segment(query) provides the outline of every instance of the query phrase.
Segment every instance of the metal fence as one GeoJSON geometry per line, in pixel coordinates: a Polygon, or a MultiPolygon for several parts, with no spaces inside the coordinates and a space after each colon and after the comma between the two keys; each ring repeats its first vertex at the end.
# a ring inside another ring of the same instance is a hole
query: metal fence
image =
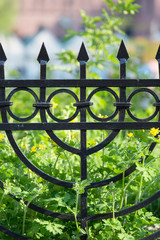
{"type": "MultiPolygon", "coordinates": [[[[0,125],[0,131],[4,130],[13,149],[21,161],[31,170],[42,178],[53,184],[69,188],[74,187],[74,182],[64,181],[53,177],[42,171],[33,164],[29,160],[20,149],[13,136],[12,131],[27,130],[44,130],[56,144],[73,154],[80,156],[81,174],[81,181],[87,180],[87,157],[92,154],[106,147],[118,134],[122,130],[131,130],[156,128],[160,127],[159,121],[150,121],[158,115],[160,120],[159,112],[160,108],[160,99],[151,87],[160,87],[160,79],[126,79],[126,62],[129,57],[125,46],[122,40],[117,56],[120,63],[120,79],[86,79],[86,64],[89,58],[83,42],[77,58],[80,65],[80,79],[58,79],[54,80],[50,79],[46,80],[46,66],[49,59],[44,43],[42,46],[39,55],[37,59],[40,65],[40,80],[5,80],[4,75],[4,65],[6,58],[4,51],[0,44],[0,106],[2,122],[0,125]],[[51,99],[58,93],[69,93],[75,100],[75,114],[67,119],[59,119],[53,115],[49,108],[52,107],[51,99]],[[155,100],[155,111],[150,117],[142,119],[135,117],[130,109],[132,99],[138,92],[146,92],[152,95],[155,100]],[[10,107],[13,103],[10,101],[12,96],[16,93],[23,90],[30,93],[36,101],[33,105],[35,108],[34,112],[29,116],[25,118],[21,118],[17,116],[12,112],[10,107]],[[115,100],[114,104],[115,110],[113,114],[103,119],[95,115],[90,106],[95,103],[91,102],[93,96],[99,91],[106,91],[110,93],[115,100]],[[80,130],[80,149],[68,145],[55,135],[54,130],[80,130]],[[111,130],[111,132],[105,140],[93,147],[87,149],[87,140],[86,135],[88,130],[105,130],[111,130]],[[30,120],[33,119],[40,111],[41,123],[26,123],[30,120]],[[52,92],[46,100],[46,88],[61,88],[52,92]],[[74,92],[69,89],[69,87],[80,89],[80,99],[74,92]],[[137,87],[127,98],[126,88],[137,87]],[[96,121],[92,122],[87,122],[86,117],[87,112],[96,121]],[[47,122],[46,112],[55,121],[52,123],[47,122]],[[8,118],[8,114],[13,119],[18,121],[18,123],[9,123],[8,118]],[[80,113],[80,122],[70,122],[80,113]],[[132,120],[126,123],[125,119],[126,111],[132,120]],[[40,93],[38,97],[33,88],[40,88],[40,93]],[[94,88],[87,97],[86,88],[94,88]],[[114,90],[114,87],[119,88],[119,97],[114,90]],[[118,121],[109,121],[118,116],[118,121]],[[7,95],[6,89],[11,88],[10,93],[7,95]]],[[[77,218],[84,230],[87,226],[87,222],[95,220],[108,219],[114,217],[112,212],[100,214],[87,214],[87,193],[88,189],[101,187],[107,185],[112,182],[117,182],[123,178],[123,173],[111,178],[92,183],[86,187],[84,192],[81,196],[81,213],[77,218]]],[[[136,211],[148,205],[160,197],[160,190],[147,199],[125,209],[115,212],[115,217],[123,216],[136,211]]],[[[74,215],[50,211],[34,204],[30,203],[28,207],[33,210],[42,214],[55,218],[64,219],[67,221],[74,221],[74,215]]],[[[28,239],[16,233],[0,225],[0,231],[16,239],[28,239]]],[[[136,164],[134,164],[124,171],[125,178],[136,170],[136,164]]],[[[160,236],[160,231],[142,239],[155,239],[160,236]]],[[[156,58],[160,66],[160,48],[157,53],[156,58]]],[[[150,152],[154,149],[156,143],[150,144],[150,152]]],[[[81,237],[82,240],[88,239],[86,234],[81,237]]],[[[21,200],[10,194],[11,197],[17,201],[21,200]]],[[[3,190],[4,184],[0,180],[0,186],[3,190]]]]}

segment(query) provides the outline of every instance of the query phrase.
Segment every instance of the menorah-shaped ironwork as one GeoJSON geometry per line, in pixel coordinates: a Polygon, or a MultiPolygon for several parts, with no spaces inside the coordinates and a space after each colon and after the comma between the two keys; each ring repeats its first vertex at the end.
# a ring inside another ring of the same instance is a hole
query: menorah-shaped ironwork
{"type": "MultiPolygon", "coordinates": [[[[0,46],[0,105],[2,121],[0,124],[0,130],[5,131],[11,145],[18,157],[28,168],[41,177],[51,183],[68,188],[72,188],[75,182],[64,181],[55,178],[42,171],[33,164],[29,160],[20,149],[13,136],[12,131],[25,130],[44,130],[57,145],[70,152],[79,155],[81,160],[81,181],[87,180],[87,156],[88,156],[106,147],[118,134],[120,130],[160,128],[160,114],[157,121],[149,122],[160,113],[160,99],[154,91],[149,87],[160,87],[160,79],[126,79],[126,62],[129,57],[125,46],[122,40],[117,56],[120,63],[120,79],[97,79],[99,80],[86,79],[86,63],[89,58],[83,42],[77,58],[80,64],[80,79],[70,79],[46,80],[46,67],[49,57],[45,47],[43,43],[37,59],[40,64],[40,80],[5,80],[4,75],[4,64],[7,58],[1,45],[0,46]],[[69,93],[75,100],[74,106],[76,107],[75,113],[69,119],[59,119],[53,115],[49,108],[52,107],[51,100],[57,93],[69,93]],[[13,103],[10,101],[12,96],[17,92],[22,90],[30,93],[35,98],[35,110],[29,117],[23,118],[18,117],[12,112],[10,107],[13,103]],[[155,111],[150,117],[143,119],[138,118],[134,116],[130,109],[132,97],[141,92],[146,92],[152,95],[155,100],[155,111]],[[91,109],[92,104],[91,99],[98,91],[108,91],[115,99],[114,105],[115,109],[113,114],[102,119],[94,114],[91,109]],[[80,130],[80,149],[68,145],[55,135],[54,130],[80,130]],[[86,136],[87,130],[105,130],[111,130],[111,133],[100,143],[90,148],[87,148],[87,138],[86,136]],[[40,111],[41,123],[25,123],[34,118],[40,111]],[[46,100],[46,88],[55,87],[62,88],[52,92],[46,100]],[[80,98],[72,91],[67,88],[69,87],[80,88],[80,98]],[[126,87],[138,87],[126,98],[126,87]],[[86,116],[87,111],[96,122],[86,122],[86,116]],[[56,122],[48,123],[47,121],[46,112],[56,122]],[[80,113],[80,122],[75,123],[71,121],[80,113]],[[18,121],[18,123],[9,123],[7,114],[12,118],[18,121]],[[125,118],[126,111],[132,120],[126,123],[125,118]],[[86,88],[95,88],[87,97],[86,88]],[[39,98],[33,89],[39,87],[40,93],[39,98]],[[119,97],[113,89],[115,87],[119,87],[119,97]],[[7,96],[6,95],[6,88],[13,88],[7,96]],[[118,115],[118,121],[112,122],[108,122],[113,119],[118,115]]],[[[92,183],[86,187],[84,192],[81,196],[81,215],[76,217],[84,230],[87,226],[87,222],[94,220],[108,219],[113,217],[113,213],[93,214],[87,215],[87,189],[102,187],[112,182],[117,182],[123,178],[123,173],[111,178],[92,183]]],[[[123,216],[142,208],[145,207],[160,197],[160,190],[147,199],[137,204],[122,210],[115,212],[115,217],[123,216]]],[[[30,203],[28,207],[35,211],[55,218],[64,219],[68,221],[74,221],[75,219],[73,215],[51,211],[30,203]]],[[[0,225],[0,231],[16,239],[26,240],[27,238],[11,231],[0,225]]],[[[126,177],[136,170],[136,164],[134,164],[124,171],[124,177],[126,177]]],[[[160,231],[142,239],[155,239],[160,236],[160,231]]],[[[159,47],[156,57],[160,67],[160,49],[159,47]]],[[[150,152],[154,149],[156,143],[153,142],[150,146],[150,152]]],[[[17,201],[21,200],[10,194],[11,197],[17,201]]],[[[0,180],[0,186],[3,190],[4,184],[0,180]]],[[[87,239],[86,234],[80,238],[83,240],[87,239]]]]}

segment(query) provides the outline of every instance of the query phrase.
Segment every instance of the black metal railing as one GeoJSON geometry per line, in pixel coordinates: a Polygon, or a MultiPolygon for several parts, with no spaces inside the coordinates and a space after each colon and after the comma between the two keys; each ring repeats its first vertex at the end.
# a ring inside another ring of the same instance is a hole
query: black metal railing
{"type": "MultiPolygon", "coordinates": [[[[83,42],[77,58],[80,64],[80,79],[72,79],[46,80],[46,66],[49,59],[44,43],[37,59],[40,65],[40,80],[5,80],[4,73],[4,65],[6,58],[4,51],[0,44],[0,103],[1,117],[0,130],[5,131],[11,145],[13,149],[21,161],[31,170],[42,178],[51,183],[68,188],[72,188],[75,182],[63,181],[53,177],[42,171],[33,164],[29,160],[20,149],[13,136],[12,131],[27,130],[44,130],[57,145],[70,152],[79,156],[81,160],[81,181],[87,180],[87,157],[92,154],[102,149],[110,143],[118,134],[122,130],[129,130],[157,128],[160,128],[160,121],[150,121],[157,116],[160,120],[160,97],[149,87],[160,87],[160,79],[126,79],[126,62],[129,57],[125,46],[122,40],[117,56],[120,63],[120,79],[86,79],[86,64],[89,58],[83,42]],[[69,93],[75,100],[75,113],[67,119],[59,119],[49,110],[52,105],[51,100],[57,93],[69,93]],[[154,106],[156,111],[149,117],[143,119],[135,117],[130,109],[132,99],[138,92],[146,92],[152,95],[155,100],[154,106]],[[30,93],[36,101],[33,105],[36,109],[29,117],[21,118],[13,113],[10,107],[12,105],[11,98],[14,94],[22,90],[30,93]],[[102,91],[106,91],[110,93],[115,100],[114,104],[115,110],[113,114],[102,119],[94,114],[91,108],[92,102],[92,98],[96,93],[102,91]],[[65,143],[54,133],[54,130],[80,130],[80,149],[76,148],[65,143]],[[100,143],[90,148],[87,148],[87,130],[111,130],[111,133],[100,143]],[[30,122],[26,122],[33,119],[40,112],[41,123],[36,123],[30,122]],[[61,88],[53,91],[46,100],[46,88],[56,88],[61,88]],[[80,88],[80,97],[70,90],[69,87],[80,88]],[[134,87],[138,88],[131,93],[127,98],[126,93],[126,88],[134,87]],[[87,122],[86,117],[87,112],[96,122],[87,122]],[[8,123],[8,115],[19,123],[8,123]],[[80,122],[70,122],[79,114],[80,116],[80,122]],[[46,112],[54,121],[52,124],[47,121],[46,112]],[[126,111],[133,121],[125,121],[126,111]],[[87,97],[86,88],[94,88],[87,97]],[[119,87],[119,96],[112,88],[119,87]],[[39,87],[40,92],[38,97],[36,91],[32,90],[39,87]],[[119,120],[109,122],[117,116],[119,120]],[[10,93],[6,96],[8,88],[11,88],[10,93]]],[[[84,230],[87,226],[88,221],[113,218],[113,212],[99,214],[87,214],[87,193],[88,189],[101,187],[107,185],[112,182],[117,182],[123,178],[123,172],[116,176],[97,182],[93,182],[85,188],[84,192],[81,196],[81,213],[77,218],[84,230]]],[[[115,212],[115,217],[123,216],[129,213],[134,212],[148,205],[160,197],[160,190],[146,200],[125,209],[115,212]]],[[[30,203],[28,207],[35,211],[55,218],[64,219],[70,221],[76,220],[73,215],[51,211],[30,203]]],[[[0,231],[16,239],[28,239],[19,235],[0,225],[0,231]]],[[[124,171],[124,178],[136,170],[136,164],[134,164],[124,171]]],[[[160,231],[142,239],[155,239],[160,236],[160,231]]],[[[160,49],[159,47],[156,57],[160,67],[160,49]]],[[[156,143],[150,144],[150,152],[154,149],[156,143]]],[[[21,200],[10,194],[10,196],[17,201],[21,200]]],[[[0,186],[3,190],[4,184],[0,180],[0,186]]],[[[86,234],[80,238],[83,240],[87,239],[86,234]]]]}

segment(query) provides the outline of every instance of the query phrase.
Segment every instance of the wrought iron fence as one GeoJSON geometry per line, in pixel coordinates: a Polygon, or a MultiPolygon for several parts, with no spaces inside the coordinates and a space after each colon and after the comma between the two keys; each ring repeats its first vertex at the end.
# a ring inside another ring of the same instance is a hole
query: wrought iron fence
{"type": "MultiPolygon", "coordinates": [[[[129,57],[125,46],[122,40],[117,56],[120,63],[120,79],[86,79],[86,64],[89,58],[83,42],[77,58],[80,64],[80,79],[70,79],[46,80],[46,66],[49,59],[45,46],[43,44],[37,59],[40,65],[40,80],[5,80],[4,73],[4,64],[7,58],[1,45],[0,46],[0,104],[2,123],[0,123],[0,131],[4,130],[13,149],[21,161],[32,171],[49,182],[67,188],[73,188],[75,182],[64,181],[53,177],[42,171],[33,164],[29,160],[20,149],[13,135],[12,131],[27,130],[44,130],[56,144],[73,154],[80,156],[81,174],[81,181],[87,180],[87,157],[92,154],[106,147],[118,134],[122,130],[160,128],[159,116],[160,104],[160,97],[149,87],[160,87],[160,79],[126,79],[126,62],[129,57]],[[138,92],[146,92],[152,95],[155,100],[155,111],[150,117],[142,119],[134,116],[130,108],[132,99],[138,92]],[[52,106],[51,100],[57,93],[69,93],[75,100],[74,106],[76,110],[73,116],[63,120],[56,117],[50,110],[52,106]],[[17,116],[12,112],[11,107],[12,103],[11,98],[14,94],[22,90],[30,93],[36,101],[33,105],[35,108],[34,112],[29,116],[24,118],[17,116]],[[94,114],[90,106],[93,105],[92,98],[96,93],[101,91],[107,91],[112,95],[115,100],[115,110],[113,114],[102,119],[94,114]],[[80,148],[78,149],[67,144],[57,137],[53,130],[80,130],[80,148]],[[87,139],[86,135],[88,130],[105,130],[111,130],[111,133],[100,143],[90,148],[87,148],[87,139]],[[41,123],[25,123],[34,118],[40,111],[41,123]],[[46,100],[46,88],[56,88],[61,88],[53,91],[46,100]],[[68,87],[80,88],[80,98],[73,92],[68,87]],[[97,122],[87,122],[86,117],[87,112],[97,122]],[[128,97],[126,95],[126,88],[136,87],[128,97]],[[80,113],[80,122],[70,122],[80,113]],[[47,121],[46,112],[54,121],[52,124],[47,121]],[[133,121],[125,121],[126,111],[133,121]],[[8,120],[8,115],[13,119],[19,123],[10,123],[8,120]],[[86,88],[94,88],[87,97],[86,88]],[[40,88],[39,98],[33,88],[40,88]],[[114,87],[119,88],[119,97],[114,90],[114,87]],[[6,89],[11,88],[10,93],[6,97],[6,89]],[[113,119],[118,115],[118,121],[109,121],[113,119]],[[149,121],[158,116],[158,121],[149,121]]],[[[123,178],[123,172],[113,177],[97,182],[92,182],[86,187],[84,192],[81,196],[81,214],[76,218],[80,222],[83,229],[87,228],[88,221],[107,219],[114,217],[112,212],[100,214],[87,214],[87,193],[88,189],[97,188],[107,185],[112,182],[117,182],[123,178]]],[[[160,197],[160,190],[147,199],[125,209],[115,212],[115,217],[123,216],[136,211],[148,205],[160,197]]],[[[69,221],[75,221],[74,215],[50,211],[31,203],[27,206],[33,210],[42,214],[56,218],[63,219],[69,221]]],[[[24,236],[22,236],[0,225],[0,231],[16,239],[28,239],[24,236]]],[[[130,176],[136,169],[136,164],[134,164],[124,171],[124,177],[130,176]]],[[[142,239],[155,239],[160,236],[160,231],[142,239]]],[[[160,67],[160,49],[159,47],[156,57],[160,67]]],[[[153,142],[150,146],[150,152],[154,149],[156,143],[153,142]]],[[[8,195],[16,201],[21,200],[11,194],[8,195]]],[[[4,190],[4,184],[0,180],[0,187],[4,190]]],[[[84,235],[80,238],[83,240],[87,239],[87,235],[84,235]]]]}

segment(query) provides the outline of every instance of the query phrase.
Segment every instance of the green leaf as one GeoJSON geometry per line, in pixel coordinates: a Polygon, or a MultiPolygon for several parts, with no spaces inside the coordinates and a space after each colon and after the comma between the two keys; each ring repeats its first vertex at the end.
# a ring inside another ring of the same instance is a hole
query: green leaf
{"type": "Polygon", "coordinates": [[[132,236],[126,233],[119,233],[118,235],[119,239],[126,240],[134,240],[136,239],[132,236]]]}

